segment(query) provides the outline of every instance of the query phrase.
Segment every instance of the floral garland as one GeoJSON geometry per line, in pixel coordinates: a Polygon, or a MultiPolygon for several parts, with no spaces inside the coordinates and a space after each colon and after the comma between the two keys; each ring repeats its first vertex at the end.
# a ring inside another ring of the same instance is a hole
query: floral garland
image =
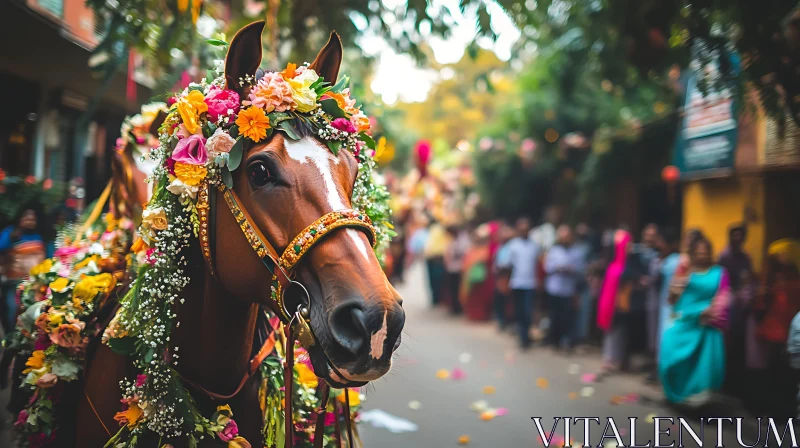
{"type": "MultiPolygon", "coordinates": [[[[142,435],[150,431],[167,440],[186,436],[190,448],[206,436],[217,437],[230,448],[248,447],[249,443],[240,436],[228,408],[221,407],[209,418],[203,416],[182,383],[175,368],[179,363],[180,347],[170,347],[170,331],[179,324],[174,308],[184,301],[179,294],[190,281],[184,270],[187,264],[183,251],[200,232],[196,198],[203,183],[233,187],[232,172],[239,167],[246,147],[268,139],[276,130],[284,132],[288,138],[298,140],[300,126],[311,130],[334,154],[343,149],[350,151],[359,161],[359,171],[353,202],[373,220],[377,235],[376,253],[381,254],[393,233],[389,221],[388,192],[373,176],[375,143],[368,133],[370,122],[350,96],[346,78],[332,87],[310,67],[290,64],[282,72],[268,72],[259,77],[248,76],[240,80],[240,86],[250,85],[249,97],[242,101],[237,92],[225,88],[224,68],[221,60],[216,69],[217,78],[192,84],[171,100],[169,112],[159,132],[159,145],[149,156],[159,164],[148,181],[155,183],[154,194],[145,211],[134,251],[148,253],[147,262],[140,268],[136,283],[121,301],[121,307],[103,337],[112,350],[131,356],[139,372],[135,379],[125,379],[120,383],[126,410],[116,416],[123,426],[110,442],[111,446],[135,446],[142,435]],[[225,425],[220,425],[220,416],[228,419],[225,425]]],[[[264,387],[265,441],[275,442],[282,431],[275,429],[275,413],[278,388],[264,387]]],[[[265,361],[262,373],[271,385],[277,377],[273,360],[265,361]]],[[[311,411],[299,410],[298,421],[304,431],[313,425],[307,421],[311,411]]],[[[307,388],[299,388],[298,392],[304,405],[311,406],[313,393],[307,388]]]]}
{"type": "Polygon", "coordinates": [[[33,447],[46,446],[54,443],[57,431],[57,417],[54,412],[66,384],[76,380],[83,364],[86,348],[90,338],[95,337],[99,330],[86,324],[114,293],[122,289],[133,272],[137,260],[127,254],[134,228],[133,222],[127,218],[116,219],[107,213],[104,219],[96,222],[80,235],[69,229],[59,235],[54,257],[43,261],[32,269],[28,278],[19,286],[17,298],[20,308],[15,331],[8,335],[5,342],[8,349],[30,355],[25,364],[21,387],[30,400],[18,415],[15,424],[21,437],[21,445],[33,447]]]}

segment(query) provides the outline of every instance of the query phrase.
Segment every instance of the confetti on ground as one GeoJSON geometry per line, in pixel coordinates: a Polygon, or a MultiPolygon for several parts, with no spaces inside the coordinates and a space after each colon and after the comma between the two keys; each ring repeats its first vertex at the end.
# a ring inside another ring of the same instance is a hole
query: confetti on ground
{"type": "Polygon", "coordinates": [[[461,445],[465,445],[469,444],[470,440],[470,437],[467,435],[463,435],[458,438],[458,444],[461,445]]]}
{"type": "Polygon", "coordinates": [[[465,352],[466,353],[461,353],[459,356],[459,362],[463,364],[467,364],[471,362],[473,356],[469,353],[465,352]]]}
{"type": "Polygon", "coordinates": [[[540,378],[537,378],[536,383],[537,387],[544,389],[547,389],[549,386],[549,381],[545,378],[540,378]]]}
{"type": "Polygon", "coordinates": [[[629,393],[624,397],[624,401],[630,403],[634,403],[638,401],[639,401],[639,395],[635,393],[629,393]]]}
{"type": "Polygon", "coordinates": [[[484,386],[482,390],[483,394],[490,395],[494,394],[496,392],[496,388],[493,386],[484,386]]]}
{"type": "Polygon", "coordinates": [[[421,404],[420,402],[416,400],[413,400],[408,403],[408,407],[413,410],[417,410],[421,408],[421,404]]]}
{"type": "Polygon", "coordinates": [[[506,408],[497,408],[495,411],[496,416],[503,416],[507,415],[508,411],[508,409],[506,408]]]}
{"type": "Polygon", "coordinates": [[[646,422],[648,423],[652,423],[654,422],[654,418],[658,415],[654,414],[648,414],[646,417],[646,422]]]}
{"type": "Polygon", "coordinates": [[[570,375],[574,375],[578,374],[580,370],[580,366],[577,364],[571,364],[568,368],[568,372],[570,375]]]}
{"type": "Polygon", "coordinates": [[[503,370],[497,370],[495,373],[495,377],[498,378],[502,378],[504,377],[504,373],[503,370]]]}
{"type": "Polygon", "coordinates": [[[466,375],[465,375],[464,371],[459,368],[454,368],[451,373],[450,376],[453,380],[459,380],[464,379],[466,375]]]}
{"type": "Polygon", "coordinates": [[[594,393],[594,388],[590,386],[586,386],[581,389],[581,396],[586,397],[591,397],[594,393]]]}
{"type": "Polygon", "coordinates": [[[482,412],[488,409],[488,403],[484,400],[480,400],[475,402],[474,402],[470,405],[470,409],[477,412],[482,412]]]}
{"type": "Polygon", "coordinates": [[[515,362],[516,356],[515,352],[511,351],[505,353],[505,360],[508,364],[512,364],[515,362]]]}
{"type": "Polygon", "coordinates": [[[487,361],[481,361],[480,363],[480,367],[483,368],[487,367],[488,364],[487,361]]]}
{"type": "Polygon", "coordinates": [[[496,417],[495,411],[490,409],[490,410],[485,411],[480,414],[480,419],[484,421],[490,421],[496,417]]]}
{"type": "Polygon", "coordinates": [[[450,377],[450,373],[449,371],[445,369],[442,369],[436,372],[436,377],[440,379],[447,379],[450,377]]]}
{"type": "Polygon", "coordinates": [[[568,398],[571,400],[574,400],[578,398],[578,393],[576,392],[571,392],[568,394],[568,398]]]}
{"type": "Polygon", "coordinates": [[[582,374],[581,381],[586,384],[593,383],[596,381],[596,375],[592,373],[587,373],[583,375],[582,374]]]}
{"type": "Polygon", "coordinates": [[[360,414],[360,421],[371,423],[372,426],[376,428],[384,428],[393,433],[414,432],[418,430],[418,426],[410,421],[389,414],[379,409],[371,409],[360,414]]]}
{"type": "Polygon", "coordinates": [[[625,397],[617,396],[612,396],[610,400],[609,399],[609,403],[613,405],[617,405],[621,404],[625,402],[625,397]]]}

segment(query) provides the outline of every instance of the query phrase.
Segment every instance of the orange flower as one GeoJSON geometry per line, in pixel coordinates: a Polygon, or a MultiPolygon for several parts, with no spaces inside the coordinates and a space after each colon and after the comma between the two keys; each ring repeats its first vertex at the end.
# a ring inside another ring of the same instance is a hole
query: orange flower
{"type": "Polygon", "coordinates": [[[120,425],[127,424],[128,428],[130,429],[134,428],[143,414],[142,409],[138,405],[138,399],[135,398],[127,402],[128,407],[125,411],[119,412],[115,414],[114,419],[120,423],[120,425]]]}
{"type": "Polygon", "coordinates": [[[206,166],[189,164],[181,162],[176,162],[174,168],[176,177],[185,184],[191,186],[196,186],[200,184],[207,174],[206,166]]]}
{"type": "Polygon", "coordinates": [[[131,247],[131,251],[134,253],[138,253],[142,251],[146,250],[150,247],[144,241],[141,237],[138,237],[131,247]]]}
{"type": "Polygon", "coordinates": [[[45,354],[43,350],[37,350],[32,353],[24,366],[29,367],[22,372],[27,373],[33,370],[43,367],[45,359],[45,354]]]}
{"type": "MultiPolygon", "coordinates": [[[[269,120],[263,109],[251,106],[239,113],[236,122],[240,134],[256,142],[266,138],[267,131],[270,127],[269,120]]],[[[177,163],[176,165],[176,175],[177,173],[177,163]]]]}
{"type": "Polygon", "coordinates": [[[281,76],[285,79],[293,79],[293,78],[298,75],[296,73],[297,65],[293,63],[288,63],[286,69],[284,69],[281,73],[280,71],[281,76]]]}
{"type": "Polygon", "coordinates": [[[365,115],[358,113],[360,114],[354,115],[351,119],[352,123],[354,124],[359,132],[366,131],[370,129],[370,122],[369,118],[365,115]]]}
{"type": "Polygon", "coordinates": [[[360,393],[356,390],[350,389],[346,389],[346,392],[341,394],[337,398],[338,401],[344,404],[346,400],[345,393],[349,395],[349,402],[351,407],[360,405],[360,393]]]}

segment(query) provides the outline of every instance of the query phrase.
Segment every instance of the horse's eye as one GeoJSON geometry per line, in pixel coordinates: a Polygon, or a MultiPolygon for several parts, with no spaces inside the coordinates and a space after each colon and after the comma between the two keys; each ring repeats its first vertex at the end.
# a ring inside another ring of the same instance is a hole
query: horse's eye
{"type": "Polygon", "coordinates": [[[270,180],[271,176],[268,168],[265,163],[258,161],[249,165],[247,169],[249,179],[252,185],[256,187],[261,187],[267,184],[270,180]]]}

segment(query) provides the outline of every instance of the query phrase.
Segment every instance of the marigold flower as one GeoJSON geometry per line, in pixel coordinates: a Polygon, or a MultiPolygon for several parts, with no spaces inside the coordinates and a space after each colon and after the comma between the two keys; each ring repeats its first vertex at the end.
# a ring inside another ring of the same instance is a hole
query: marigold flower
{"type": "Polygon", "coordinates": [[[279,74],[285,79],[293,79],[296,75],[297,77],[296,69],[297,71],[297,65],[291,62],[287,64],[287,67],[279,74]]]}
{"type": "Polygon", "coordinates": [[[65,292],[69,286],[70,282],[67,278],[60,277],[49,284],[51,290],[58,293],[65,292]]]}
{"type": "MultiPolygon", "coordinates": [[[[242,111],[241,111],[236,121],[240,134],[256,142],[266,138],[267,131],[270,127],[269,119],[266,115],[264,110],[257,107],[252,106],[242,111]]],[[[177,173],[177,165],[176,170],[177,173]]]]}
{"type": "Polygon", "coordinates": [[[205,166],[188,164],[176,161],[175,168],[176,177],[185,184],[191,186],[196,186],[200,184],[207,175],[207,170],[205,166]]]}
{"type": "Polygon", "coordinates": [[[148,246],[141,237],[138,237],[131,247],[131,251],[134,253],[138,253],[148,248],[148,246]]]}
{"type": "Polygon", "coordinates": [[[76,264],[75,263],[74,269],[77,270],[85,268],[92,261],[96,263],[100,260],[98,255],[92,255],[88,257],[87,257],[80,262],[76,264]]]}
{"type": "MultiPolygon", "coordinates": [[[[350,389],[346,389],[346,394],[349,395],[349,401],[351,407],[360,405],[360,395],[358,390],[350,389]]],[[[347,397],[346,397],[345,393],[343,393],[336,398],[339,402],[344,404],[347,397]]]]}
{"type": "Polygon", "coordinates": [[[26,374],[32,370],[38,369],[44,366],[45,354],[43,350],[35,350],[26,362],[25,366],[28,367],[22,372],[26,374]]]}

